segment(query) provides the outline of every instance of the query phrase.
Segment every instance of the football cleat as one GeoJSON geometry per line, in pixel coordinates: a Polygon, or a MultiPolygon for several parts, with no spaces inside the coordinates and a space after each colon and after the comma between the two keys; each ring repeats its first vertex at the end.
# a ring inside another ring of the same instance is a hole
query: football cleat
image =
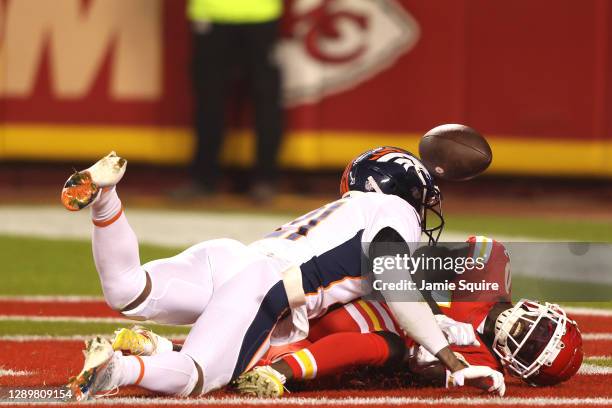
{"type": "Polygon", "coordinates": [[[61,193],[61,200],[66,209],[73,211],[77,211],[87,207],[94,203],[100,195],[102,189],[116,185],[122,178],[126,169],[127,161],[119,156],[113,151],[106,156],[87,169],[76,172],[69,177],[64,186],[61,193]]]}
{"type": "Polygon", "coordinates": [[[284,392],[284,384],[286,381],[286,377],[270,366],[258,366],[249,371],[242,374],[235,380],[233,384],[237,392],[246,395],[254,397],[278,398],[282,396],[284,392]]]}
{"type": "Polygon", "coordinates": [[[173,347],[172,342],[164,337],[160,336],[145,328],[140,326],[134,326],[131,328],[123,328],[115,331],[115,335],[112,341],[112,346],[115,351],[120,351],[125,355],[149,356],[167,351],[172,351],[173,347]]]}
{"type": "Polygon", "coordinates": [[[70,379],[67,387],[71,392],[74,399],[81,401],[103,396],[114,395],[113,391],[118,389],[118,381],[119,377],[118,360],[122,353],[114,351],[109,341],[100,337],[96,337],[85,342],[86,348],[84,351],[85,359],[84,366],[81,372],[76,376],[70,379]]]}

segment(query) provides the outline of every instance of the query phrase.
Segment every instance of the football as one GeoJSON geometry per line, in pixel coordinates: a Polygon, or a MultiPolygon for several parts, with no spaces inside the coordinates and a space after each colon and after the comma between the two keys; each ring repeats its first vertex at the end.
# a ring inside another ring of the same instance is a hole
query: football
{"type": "Polygon", "coordinates": [[[419,145],[419,152],[421,160],[432,175],[444,180],[457,181],[469,180],[481,174],[488,168],[492,161],[492,150],[485,138],[475,130],[467,126],[456,124],[446,124],[434,128],[427,132],[421,139],[419,145]]]}

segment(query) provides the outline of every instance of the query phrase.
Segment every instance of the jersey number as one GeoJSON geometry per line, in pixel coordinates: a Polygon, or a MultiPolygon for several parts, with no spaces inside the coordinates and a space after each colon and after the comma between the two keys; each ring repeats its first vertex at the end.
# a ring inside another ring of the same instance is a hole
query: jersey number
{"type": "Polygon", "coordinates": [[[306,236],[312,228],[316,227],[319,223],[328,217],[332,213],[346,202],[346,200],[342,199],[326,205],[310,212],[296,219],[290,223],[278,228],[266,237],[267,238],[279,237],[295,241],[296,240],[306,236]]]}

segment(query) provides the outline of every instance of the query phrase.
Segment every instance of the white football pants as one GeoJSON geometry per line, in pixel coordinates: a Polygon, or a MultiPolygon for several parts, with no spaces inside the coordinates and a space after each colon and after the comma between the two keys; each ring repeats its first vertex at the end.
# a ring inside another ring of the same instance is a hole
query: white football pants
{"type": "Polygon", "coordinates": [[[148,273],[151,283],[151,293],[142,303],[122,312],[126,317],[168,324],[194,324],[181,351],[164,353],[157,356],[143,357],[144,367],[141,385],[154,391],[180,395],[188,395],[197,380],[196,370],[184,358],[188,356],[199,364],[204,374],[204,393],[221,387],[255,364],[268,349],[270,334],[280,317],[290,309],[281,277],[281,262],[263,255],[235,240],[223,239],[208,241],[196,245],[171,258],[153,261],[141,266],[136,236],[123,213],[115,222],[104,227],[93,226],[93,253],[107,303],[115,309],[120,310],[137,299],[145,287],[148,273]],[[175,375],[175,381],[169,386],[167,375],[175,375]]]}

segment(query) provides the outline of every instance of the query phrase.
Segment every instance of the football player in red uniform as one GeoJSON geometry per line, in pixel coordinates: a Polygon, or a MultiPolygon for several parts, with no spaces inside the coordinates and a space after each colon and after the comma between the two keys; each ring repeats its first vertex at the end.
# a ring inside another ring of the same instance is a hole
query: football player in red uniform
{"type": "MultiPolygon", "coordinates": [[[[569,319],[558,305],[522,300],[513,306],[510,302],[510,279],[509,256],[503,244],[484,237],[470,237],[464,249],[471,257],[482,256],[486,266],[480,269],[474,268],[453,278],[471,282],[487,281],[497,283],[498,291],[486,291],[475,297],[464,290],[455,290],[446,301],[438,302],[436,307],[438,324],[443,325],[446,317],[469,324],[475,332],[480,344],[476,346],[452,346],[453,351],[467,364],[489,367],[500,372],[503,366],[513,375],[534,386],[553,385],[567,380],[578,371],[583,357],[581,336],[575,322],[569,319]]],[[[404,336],[385,303],[361,299],[329,312],[323,317],[311,323],[311,331],[307,342],[271,350],[265,365],[245,374],[238,381],[239,391],[261,396],[277,396],[283,393],[280,385],[288,379],[309,379],[342,372],[352,367],[364,365],[378,366],[406,363],[410,371],[429,383],[452,386],[452,379],[437,359],[411,339],[404,336]]],[[[489,390],[499,386],[498,394],[503,394],[502,385],[494,383],[471,384],[489,390]]],[[[435,293],[432,297],[441,297],[445,294],[435,293]]]]}

